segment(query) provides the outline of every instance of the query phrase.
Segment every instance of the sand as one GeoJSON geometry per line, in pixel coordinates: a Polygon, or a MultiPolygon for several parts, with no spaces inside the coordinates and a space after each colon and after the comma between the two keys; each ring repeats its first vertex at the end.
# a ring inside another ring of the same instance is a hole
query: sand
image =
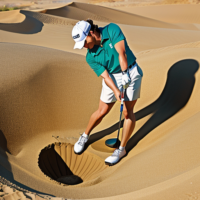
{"type": "Polygon", "coordinates": [[[178,3],[162,1],[151,5],[145,0],[141,6],[131,5],[129,1],[109,3],[95,2],[91,4],[84,2],[53,3],[44,1],[39,7],[28,7],[24,9],[4,12],[0,12],[0,49],[1,57],[0,92],[1,96],[0,101],[0,198],[8,200],[12,199],[103,199],[165,200],[179,199],[184,200],[200,198],[200,157],[199,153],[200,105],[199,101],[200,75],[199,71],[200,53],[200,5],[196,1],[190,2],[182,1],[178,3]],[[101,90],[101,78],[96,76],[85,60],[86,49],[80,50],[73,50],[74,42],[71,36],[72,29],[76,22],[91,17],[100,28],[111,22],[117,23],[123,31],[130,47],[136,56],[138,64],[142,69],[144,74],[141,91],[141,98],[137,101],[134,111],[136,115],[136,126],[126,147],[127,155],[117,164],[111,167],[105,165],[104,161],[114,150],[104,145],[107,139],[116,137],[118,129],[120,103],[118,101],[110,112],[92,132],[83,154],[77,156],[73,151],[73,146],[86,127],[90,116],[98,107],[101,90]]]}

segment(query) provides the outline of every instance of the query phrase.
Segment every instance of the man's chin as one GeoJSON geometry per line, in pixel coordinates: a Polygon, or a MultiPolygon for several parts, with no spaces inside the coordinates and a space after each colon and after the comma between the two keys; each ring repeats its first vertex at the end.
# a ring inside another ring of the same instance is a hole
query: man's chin
{"type": "Polygon", "coordinates": [[[91,49],[96,45],[94,44],[90,46],[87,48],[91,49]]]}

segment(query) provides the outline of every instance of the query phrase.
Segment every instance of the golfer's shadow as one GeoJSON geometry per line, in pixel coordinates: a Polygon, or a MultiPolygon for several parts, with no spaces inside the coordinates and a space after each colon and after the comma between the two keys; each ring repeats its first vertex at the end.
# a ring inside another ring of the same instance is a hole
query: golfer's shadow
{"type": "MultiPolygon", "coordinates": [[[[157,100],[151,104],[136,113],[135,112],[136,120],[138,120],[152,113],[154,113],[149,120],[130,138],[126,146],[127,153],[136,146],[138,142],[154,129],[168,119],[174,115],[184,107],[187,103],[192,93],[194,87],[195,81],[195,74],[199,68],[199,64],[196,60],[190,59],[182,60],[176,63],[170,68],[168,72],[166,84],[161,94],[157,100]]],[[[119,122],[109,128],[99,132],[95,133],[90,136],[85,148],[87,148],[91,144],[104,137],[112,133],[118,129],[119,122]]],[[[123,127],[124,120],[122,120],[121,127],[123,127]]]]}

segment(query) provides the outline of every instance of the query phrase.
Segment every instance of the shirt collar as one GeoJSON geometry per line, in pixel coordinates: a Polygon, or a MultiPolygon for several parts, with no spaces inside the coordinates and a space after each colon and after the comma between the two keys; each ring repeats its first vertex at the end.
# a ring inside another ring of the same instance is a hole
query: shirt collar
{"type": "Polygon", "coordinates": [[[109,39],[108,31],[107,26],[103,27],[99,27],[100,32],[101,36],[101,42],[102,44],[105,39],[109,39]]]}
{"type": "MultiPolygon", "coordinates": [[[[99,27],[100,32],[101,36],[101,45],[105,39],[109,39],[108,30],[107,31],[107,26],[103,27],[99,27]]],[[[88,49],[89,53],[93,55],[94,56],[99,54],[102,49],[103,48],[97,45],[93,45],[95,46],[91,49],[88,49]]]]}

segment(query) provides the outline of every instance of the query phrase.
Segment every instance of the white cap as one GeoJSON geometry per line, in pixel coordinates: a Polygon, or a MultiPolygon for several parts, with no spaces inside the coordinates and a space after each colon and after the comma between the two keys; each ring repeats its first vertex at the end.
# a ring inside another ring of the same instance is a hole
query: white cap
{"type": "Polygon", "coordinates": [[[79,48],[77,49],[82,49],[84,45],[85,41],[86,38],[90,30],[91,26],[88,22],[84,21],[81,21],[77,22],[75,26],[73,28],[72,32],[72,36],[75,42],[76,42],[74,48],[74,49],[79,48]]]}

